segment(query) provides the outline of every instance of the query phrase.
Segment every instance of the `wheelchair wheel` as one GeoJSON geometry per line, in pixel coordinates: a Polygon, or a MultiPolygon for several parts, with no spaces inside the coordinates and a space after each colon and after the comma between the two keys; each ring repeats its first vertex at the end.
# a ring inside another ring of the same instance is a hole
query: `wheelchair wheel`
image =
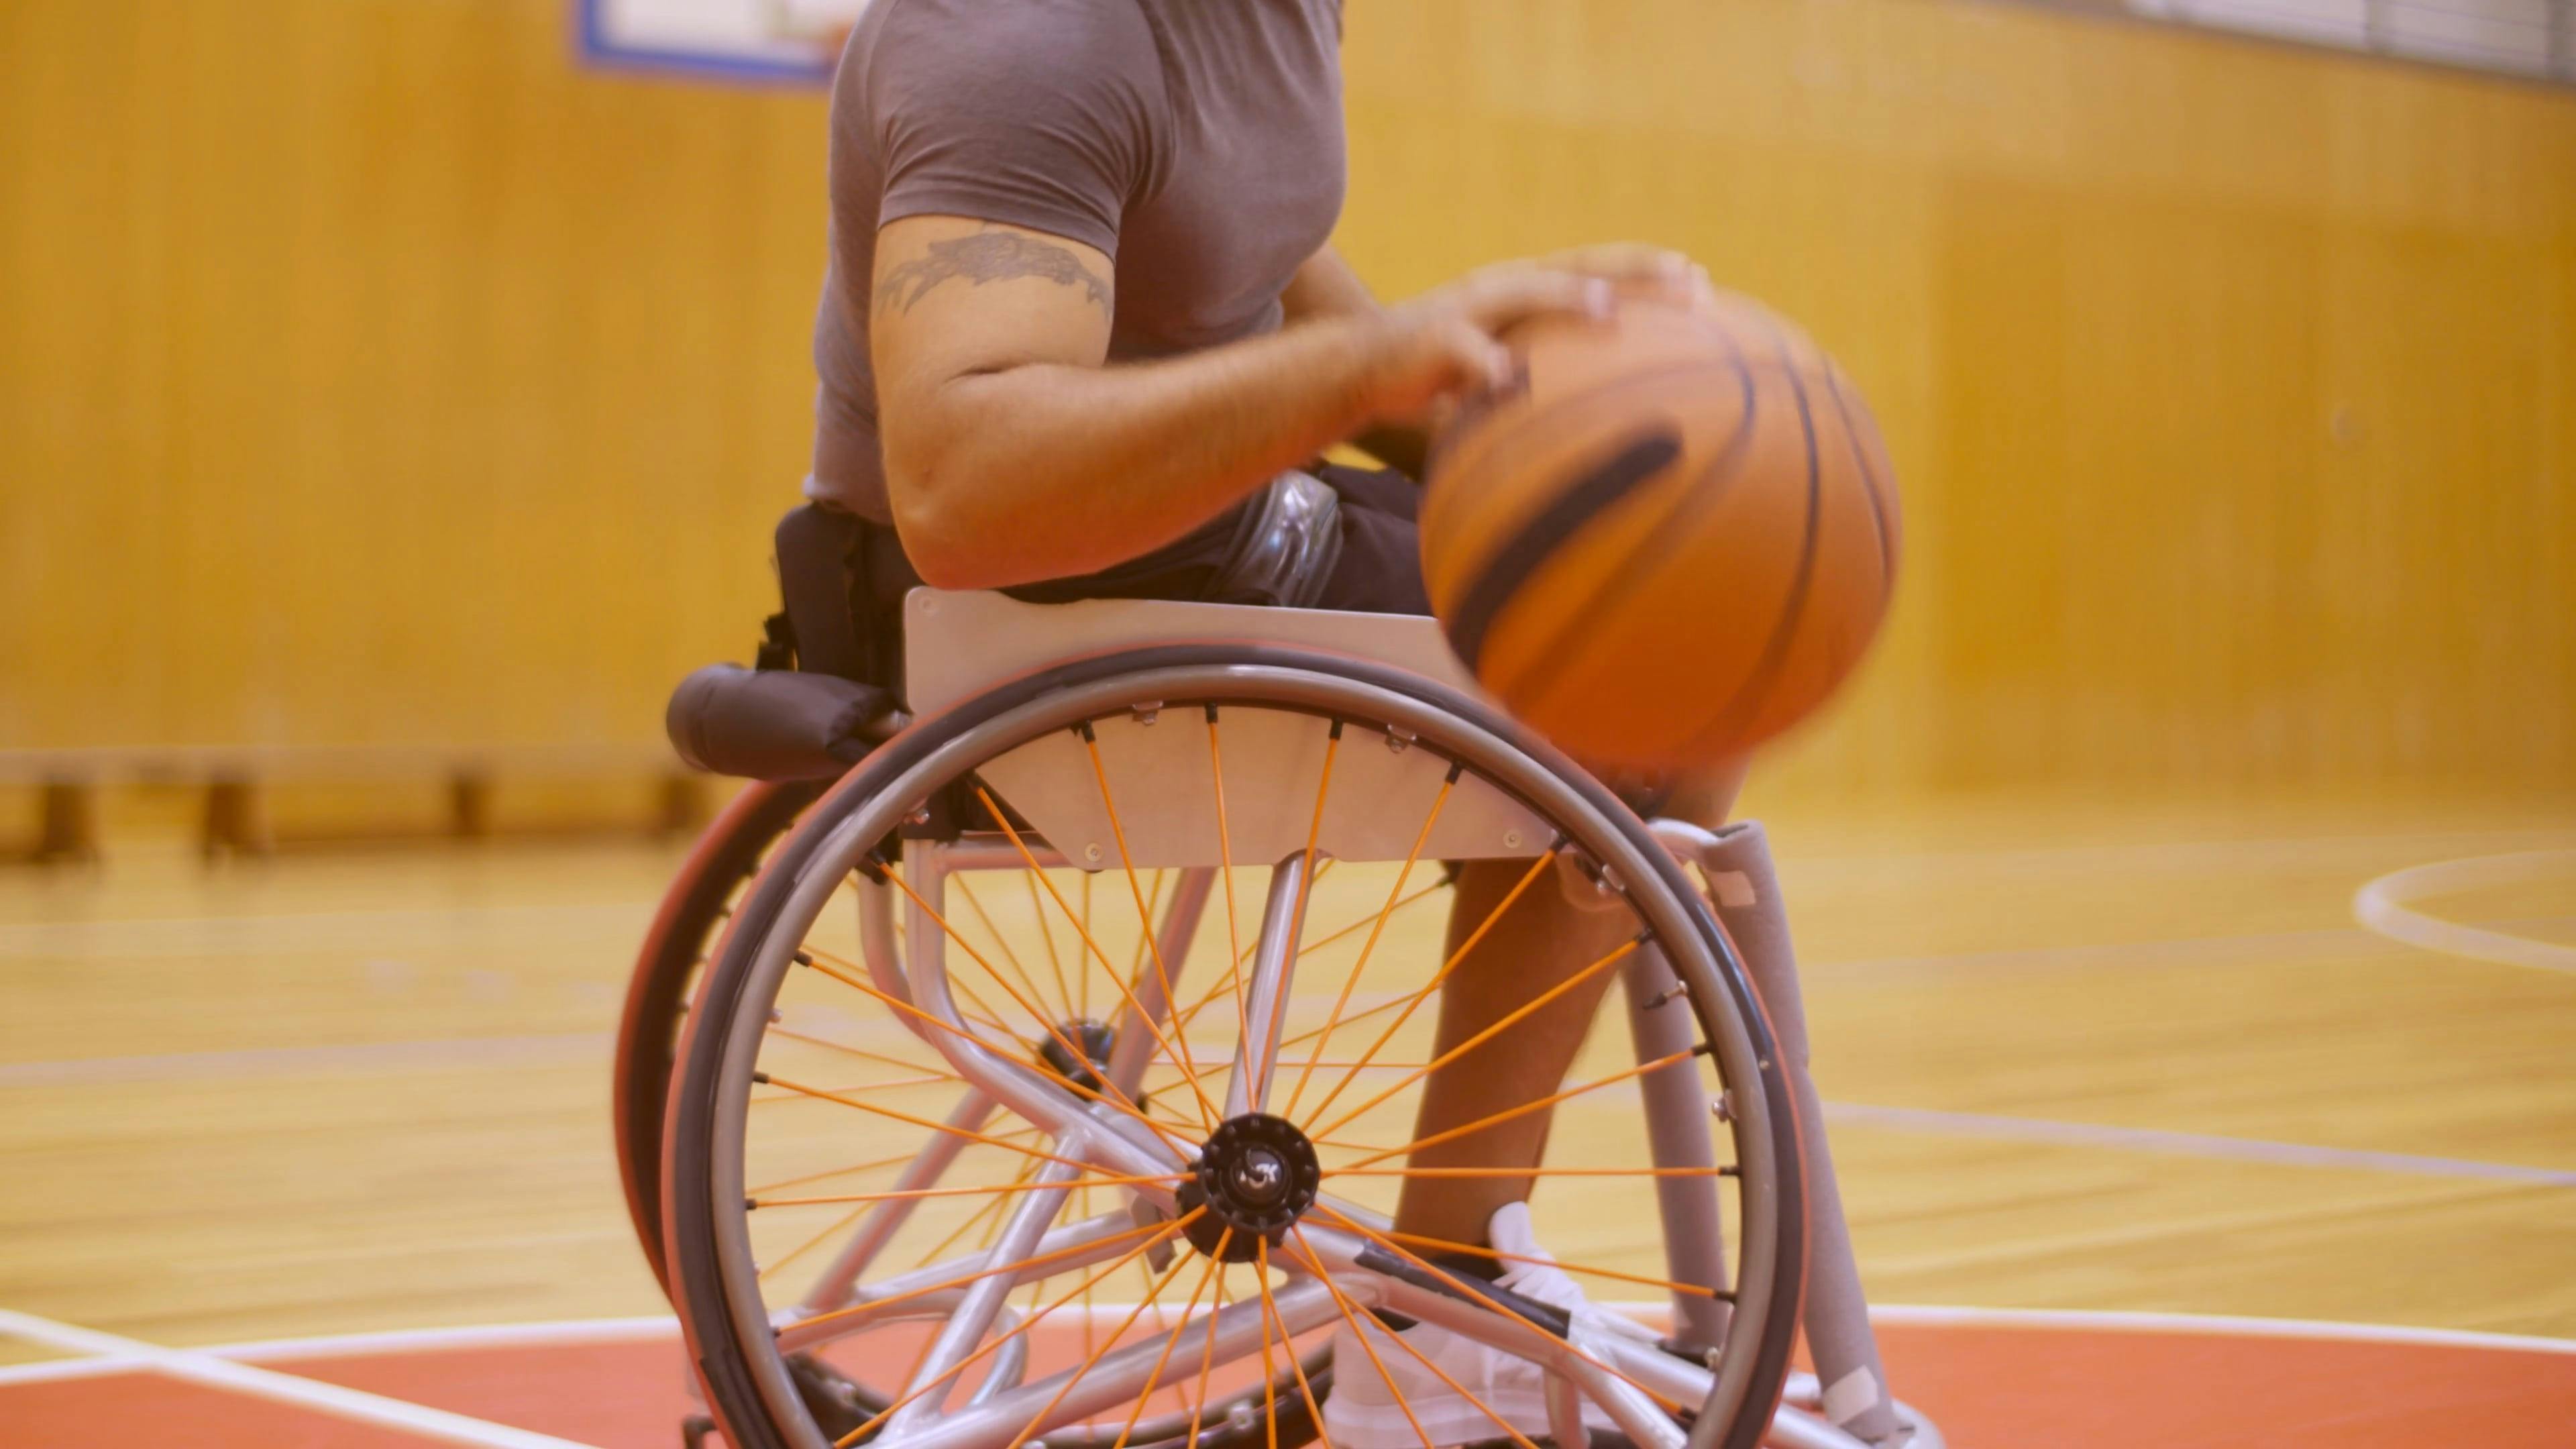
{"type": "Polygon", "coordinates": [[[641,948],[629,984],[615,1045],[612,1094],[613,1128],[621,1181],[638,1241],[658,1281],[664,1280],[664,1244],[659,1175],[665,1108],[677,1039],[688,1010],[692,989],[738,898],[772,848],[829,783],[824,781],[749,783],[711,822],[669,885],[641,948]]]}
{"type": "MultiPolygon", "coordinates": [[[[1363,1317],[1398,1314],[1539,1366],[1560,1443],[1591,1413],[1653,1449],[1755,1449],[1787,1375],[1804,1272],[1805,1202],[1789,1089],[1744,971],[1681,866],[1607,789],[1477,701],[1404,671],[1297,648],[1180,644],[1094,658],[1009,683],[914,726],[843,779],[776,851],[711,964],[677,1067],[664,1167],[674,1296],[713,1410],[742,1449],[812,1449],[865,1442],[921,1449],[1296,1445],[1328,1414],[1332,1379],[1381,1381],[1412,1420],[1391,1356],[1434,1361],[1363,1317]],[[1493,1249],[1395,1231],[1398,1195],[1499,1170],[1441,1164],[1440,1146],[1533,1110],[1517,1108],[1413,1140],[1426,1080],[1470,1051],[1506,1051],[1535,1003],[1438,1047],[1428,1004],[1526,891],[1580,896],[1611,943],[1550,991],[1615,979],[1627,1010],[1603,1012],[1560,1093],[1530,1199],[1548,1247],[1597,1302],[1621,1298],[1659,1331],[1627,1332],[1490,1285],[1493,1249]],[[1444,860],[1496,861],[1510,892],[1443,938],[1444,860]],[[831,1373],[850,1413],[820,1415],[800,1376],[831,1373]],[[1344,1328],[1369,1360],[1329,1364],[1328,1339],[1344,1328]]],[[[1491,1426],[1440,1440],[1529,1438],[1451,1378],[1491,1426]]]]}

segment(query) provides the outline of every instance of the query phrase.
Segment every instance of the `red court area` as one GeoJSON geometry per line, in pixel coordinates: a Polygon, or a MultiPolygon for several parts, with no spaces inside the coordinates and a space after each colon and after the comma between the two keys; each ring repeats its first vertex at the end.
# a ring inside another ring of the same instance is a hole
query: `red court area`
{"type": "MultiPolygon", "coordinates": [[[[2185,1446],[2263,1446],[2267,1449],[2416,1449],[2475,1444],[2485,1449],[2563,1449],[2576,1443],[2576,1344],[2302,1325],[2076,1315],[1899,1313],[1881,1326],[1890,1373],[1901,1394],[1930,1412],[1958,1449],[2181,1449],[2185,1446]]],[[[402,1449],[436,1443],[551,1449],[548,1440],[611,1449],[673,1449],[690,1408],[675,1338],[630,1324],[349,1339],[319,1347],[208,1351],[140,1371],[76,1359],[0,1370],[0,1443],[12,1449],[83,1449],[116,1444],[180,1444],[229,1449],[402,1449]],[[372,1394],[364,1421],[304,1390],[319,1384],[372,1394]],[[289,1377],[217,1384],[198,1381],[237,1362],[289,1377]],[[408,1425],[396,1421],[403,1405],[431,1411],[408,1425]]]]}

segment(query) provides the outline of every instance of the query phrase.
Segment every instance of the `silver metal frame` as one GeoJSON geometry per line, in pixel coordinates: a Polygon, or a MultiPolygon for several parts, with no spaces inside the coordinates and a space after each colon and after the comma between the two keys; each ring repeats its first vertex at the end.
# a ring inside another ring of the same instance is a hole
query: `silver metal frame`
{"type": "MultiPolygon", "coordinates": [[[[770,1010],[808,929],[911,805],[1005,750],[1143,701],[1202,701],[1330,714],[1404,730],[1552,821],[1629,889],[1629,900],[1660,950],[1640,953],[1623,976],[1639,1059],[1686,1044],[1696,1017],[1725,1082],[1753,1082],[1760,1071],[1750,1034],[1727,1002],[1688,992],[1694,1013],[1667,1011],[1680,981],[1716,979],[1716,960],[1687,904],[1668,893],[1633,839],[1549,766],[1472,721],[1363,680],[1282,665],[1237,663],[1149,669],[1061,689],[959,732],[842,820],[799,867],[782,910],[761,925],[749,979],[719,1043],[711,1202],[741,1204],[745,1110],[770,1010]],[[1693,971],[1677,971],[1665,951],[1693,954],[1693,971]]],[[[1753,1354],[1718,1352],[1728,1340],[1761,1343],[1777,1272],[1776,1132],[1761,1092],[1731,1094],[1745,1244],[1741,1308],[1677,1294],[1677,1336],[1714,1353],[1715,1370],[1642,1342],[1581,1331],[1568,1343],[1517,1317],[1367,1266],[1368,1240],[1310,1217],[1271,1259],[1298,1279],[1271,1295],[1291,1336],[1335,1323],[1341,1315],[1320,1273],[1353,1302],[1398,1311],[1538,1363],[1550,1373],[1552,1414],[1595,1402],[1641,1447],[1683,1449],[1685,1433],[1604,1363],[1678,1401],[1704,1404],[1695,1443],[1742,1410],[1753,1354]]],[[[921,1299],[872,1316],[865,1305],[979,1267],[1048,1254],[1041,1277],[1073,1272],[1133,1247],[1125,1212],[1058,1224],[1075,1170],[1051,1163],[1009,1215],[992,1249],[862,1286],[859,1280],[905,1219],[908,1199],[875,1204],[804,1301],[775,1315],[763,1298],[741,1210],[715,1213],[724,1301],[771,1419],[798,1449],[829,1449],[806,1415],[781,1356],[897,1317],[918,1316],[921,1299]]],[[[914,910],[898,945],[888,886],[867,879],[858,893],[863,957],[876,986],[944,1024],[905,1023],[973,1086],[949,1118],[969,1130],[1004,1108],[1044,1131],[1057,1153],[1126,1177],[1177,1173],[1188,1161],[1172,1142],[1107,1104],[1086,1101],[1006,1047],[980,1037],[949,994],[945,933],[926,911],[914,910]]],[[[1150,1393],[1159,1345],[1151,1340],[1108,1354],[1068,1386],[1062,1374],[1022,1384],[1024,1358],[1004,1354],[962,1408],[946,1408],[949,1392],[929,1392],[892,1415],[874,1442],[889,1449],[1003,1449],[1053,1400],[1041,1434],[1150,1393]]],[[[1227,1088],[1228,1115],[1265,1104],[1292,977],[1309,861],[1301,852],[1276,866],[1244,1003],[1249,1020],[1227,1088]]],[[[1132,1097],[1155,1043],[1136,1018],[1164,1019],[1216,871],[1186,869],[1155,933],[1159,964],[1133,984],[1137,1004],[1121,1009],[1108,1079],[1132,1097]]],[[[1670,1276],[1726,1287],[1720,1207],[1713,1179],[1658,1179],[1670,1276]]],[[[1657,1163],[1710,1167],[1709,1102],[1688,1064],[1641,1080],[1657,1163]]],[[[911,1388],[951,1376],[1000,1324],[1021,1275],[996,1273],[938,1301],[946,1319],[911,1388]]],[[[972,838],[949,844],[906,841],[903,884],[944,915],[946,877],[958,870],[1026,867],[1022,844],[1046,867],[1066,864],[1038,843],[972,838]]],[[[1262,1306],[1255,1300],[1214,1313],[1215,1353],[1230,1359],[1258,1349],[1262,1306]]],[[[1859,1442],[1787,1408],[1773,1430],[1780,1444],[1852,1445],[1859,1442]]],[[[905,1188],[933,1183],[954,1158],[960,1138],[944,1133],[901,1176],[905,1188]]],[[[1167,1215],[1175,1210],[1171,1188],[1146,1183],[1135,1194],[1167,1215]]],[[[1327,1198],[1336,1211],[1381,1228],[1379,1215],[1327,1198]]]]}

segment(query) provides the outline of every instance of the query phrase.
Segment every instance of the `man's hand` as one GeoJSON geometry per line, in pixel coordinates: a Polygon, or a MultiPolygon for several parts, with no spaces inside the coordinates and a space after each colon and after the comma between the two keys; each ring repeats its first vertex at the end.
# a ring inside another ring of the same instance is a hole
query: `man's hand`
{"type": "Polygon", "coordinates": [[[1382,324],[1387,330],[1371,385],[1369,408],[1381,420],[1401,424],[1422,423],[1439,403],[1469,389],[1507,383],[1513,363],[1502,337],[1517,325],[1546,315],[1606,316],[1620,296],[1650,297],[1687,304],[1712,292],[1705,271],[1679,253],[1646,245],[1621,243],[1579,248],[1536,259],[1491,265],[1387,311],[1382,324]]]}

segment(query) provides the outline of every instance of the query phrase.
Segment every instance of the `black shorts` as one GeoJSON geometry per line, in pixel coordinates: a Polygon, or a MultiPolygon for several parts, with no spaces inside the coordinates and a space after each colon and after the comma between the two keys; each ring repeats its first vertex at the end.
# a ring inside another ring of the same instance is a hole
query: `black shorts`
{"type": "MultiPolygon", "coordinates": [[[[1359,612],[1421,615],[1430,613],[1418,556],[1418,485],[1400,472],[1320,464],[1306,470],[1332,487],[1339,500],[1340,554],[1314,607],[1359,612]]],[[[1139,598],[1232,603],[1218,592],[1221,571],[1241,530],[1249,525],[1254,509],[1247,503],[1237,505],[1176,542],[1096,574],[1011,588],[1003,592],[1030,602],[1053,603],[1092,598],[1139,598]]]]}
{"type": "MultiPolygon", "coordinates": [[[[898,689],[902,676],[901,606],[904,595],[921,584],[892,529],[839,510],[809,503],[789,513],[776,530],[777,562],[800,668],[898,689]]],[[[1315,607],[1359,612],[1423,615],[1430,613],[1418,552],[1418,485],[1402,473],[1323,464],[1308,469],[1337,494],[1341,548],[1315,607]]],[[[1252,512],[1250,502],[1233,507],[1172,544],[1094,574],[1010,588],[1003,592],[1027,601],[1049,604],[1102,597],[1231,603],[1219,593],[1222,568],[1252,512]]]]}

